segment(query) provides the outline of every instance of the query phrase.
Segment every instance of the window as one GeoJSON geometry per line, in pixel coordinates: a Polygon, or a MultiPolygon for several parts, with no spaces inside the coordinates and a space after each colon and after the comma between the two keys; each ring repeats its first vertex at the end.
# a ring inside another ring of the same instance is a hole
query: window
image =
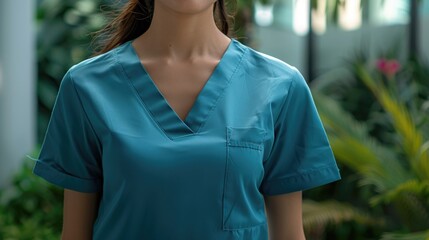
{"type": "MultiPolygon", "coordinates": [[[[313,29],[316,34],[323,34],[329,26],[335,25],[344,30],[355,30],[361,28],[364,23],[375,25],[384,25],[407,24],[409,20],[409,0],[372,0],[368,1],[356,0],[346,0],[336,8],[337,1],[335,0],[318,0],[317,5],[312,11],[313,29]]],[[[275,27],[292,30],[299,35],[304,35],[308,32],[309,22],[309,8],[310,0],[278,0],[263,4],[258,1],[255,2],[255,23],[262,27],[275,27]]],[[[429,16],[429,0],[424,0],[421,3],[423,11],[429,16]]]]}

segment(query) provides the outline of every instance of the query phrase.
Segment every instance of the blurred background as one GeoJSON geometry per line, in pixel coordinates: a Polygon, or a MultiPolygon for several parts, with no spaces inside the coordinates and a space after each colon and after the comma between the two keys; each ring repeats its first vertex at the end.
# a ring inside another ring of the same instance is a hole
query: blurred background
{"type": "MultiPolygon", "coordinates": [[[[259,51],[269,54],[297,67],[308,81],[342,173],[342,181],[304,192],[304,223],[307,239],[336,239],[429,240],[429,0],[239,0],[226,2],[234,16],[234,37],[259,51]]],[[[105,0],[1,0],[0,5],[0,239],[59,239],[62,215],[62,190],[32,175],[31,170],[43,139],[60,82],[67,69],[92,54],[91,41],[94,33],[108,22],[108,12],[120,6],[121,1],[105,0]]]]}

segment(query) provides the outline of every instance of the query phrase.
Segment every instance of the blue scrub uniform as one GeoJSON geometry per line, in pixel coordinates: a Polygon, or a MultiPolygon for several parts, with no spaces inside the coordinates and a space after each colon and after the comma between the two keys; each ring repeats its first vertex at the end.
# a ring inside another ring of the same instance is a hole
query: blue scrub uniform
{"type": "Polygon", "coordinates": [[[134,49],[129,41],[104,54],[84,61],[72,67],[65,75],[59,91],[39,157],[34,168],[34,173],[61,187],[87,193],[102,192],[98,215],[93,230],[93,239],[100,240],[134,239],[165,240],[263,240],[268,238],[263,195],[275,195],[313,188],[340,179],[340,175],[325,132],[317,112],[307,84],[297,69],[273,57],[261,53],[233,39],[197,98],[186,119],[182,121],[163,96],[140,62],[134,49]]]}

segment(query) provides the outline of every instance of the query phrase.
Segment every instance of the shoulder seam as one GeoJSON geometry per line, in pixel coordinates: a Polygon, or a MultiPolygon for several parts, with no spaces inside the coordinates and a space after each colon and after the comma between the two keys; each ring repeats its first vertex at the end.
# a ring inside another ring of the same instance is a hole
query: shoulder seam
{"type": "Polygon", "coordinates": [[[289,99],[292,94],[292,92],[296,85],[295,75],[294,74],[293,80],[290,85],[288,89],[287,95],[284,98],[280,106],[280,110],[278,114],[277,115],[276,120],[274,122],[274,126],[276,126],[278,121],[284,110],[286,106],[286,102],[290,102],[289,99]]]}
{"type": "Polygon", "coordinates": [[[101,146],[101,142],[99,136],[96,131],[84,107],[80,96],[76,88],[73,78],[72,71],[70,70],[69,72],[71,84],[73,87],[74,92],[75,92],[79,102],[79,104],[85,117],[89,123],[90,127],[97,139],[97,142],[99,146],[101,146]]]}
{"type": "Polygon", "coordinates": [[[77,69],[74,71],[78,71],[85,67],[86,65],[91,64],[92,64],[93,61],[98,62],[99,60],[99,58],[106,58],[102,61],[108,61],[108,64],[113,64],[110,62],[114,62],[115,60],[111,58],[113,58],[114,52],[117,49],[115,48],[105,53],[87,58],[74,64],[70,67],[70,71],[71,70],[77,69]]]}

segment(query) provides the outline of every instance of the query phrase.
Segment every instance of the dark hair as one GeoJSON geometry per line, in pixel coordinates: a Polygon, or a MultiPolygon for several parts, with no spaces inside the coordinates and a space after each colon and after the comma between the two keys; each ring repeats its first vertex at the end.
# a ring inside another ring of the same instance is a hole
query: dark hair
{"type": "MultiPolygon", "coordinates": [[[[94,43],[96,44],[95,49],[95,55],[102,54],[126,42],[136,38],[148,30],[151,23],[154,6],[154,0],[129,0],[106,26],[95,34],[94,43]]],[[[226,35],[229,35],[229,22],[232,16],[228,14],[225,4],[225,0],[217,0],[214,5],[213,11],[215,18],[216,24],[221,31],[226,35]]]]}

